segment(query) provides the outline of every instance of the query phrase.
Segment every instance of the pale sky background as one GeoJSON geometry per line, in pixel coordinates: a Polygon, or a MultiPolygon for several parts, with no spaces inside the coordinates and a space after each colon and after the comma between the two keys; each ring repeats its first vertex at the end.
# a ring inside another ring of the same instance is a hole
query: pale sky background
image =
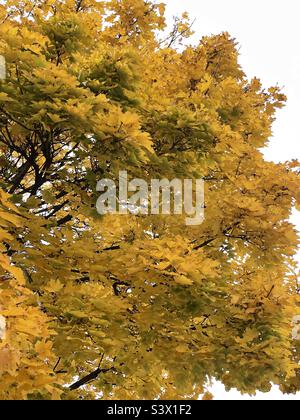
{"type": "MultiPolygon", "coordinates": [[[[191,19],[195,18],[193,43],[197,43],[203,35],[217,34],[227,30],[240,44],[240,62],[246,74],[251,78],[255,76],[261,79],[264,87],[279,85],[288,97],[288,104],[283,110],[279,110],[277,120],[274,126],[274,135],[265,154],[267,159],[277,162],[300,158],[300,133],[299,126],[300,120],[299,109],[300,87],[300,26],[299,22],[300,12],[300,0],[183,0],[162,0],[167,6],[167,16],[171,20],[173,16],[181,14],[185,11],[189,12],[191,19]]],[[[251,399],[233,391],[226,393],[222,384],[215,384],[212,391],[216,399],[251,399]]],[[[300,395],[283,396],[278,389],[274,389],[270,394],[259,393],[254,399],[293,400],[300,400],[300,395]]],[[[300,213],[294,212],[293,220],[300,232],[300,213]]]]}

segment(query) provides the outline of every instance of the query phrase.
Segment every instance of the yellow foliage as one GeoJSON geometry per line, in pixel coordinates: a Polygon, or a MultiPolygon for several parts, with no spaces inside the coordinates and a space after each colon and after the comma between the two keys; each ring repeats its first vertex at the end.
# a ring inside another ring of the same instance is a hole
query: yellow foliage
{"type": "MultiPolygon", "coordinates": [[[[238,62],[238,47],[228,33],[203,38],[198,45],[185,47],[182,41],[193,33],[187,13],[175,19],[171,32],[166,36],[165,5],[143,0],[75,1],[48,0],[41,2],[10,0],[0,6],[0,53],[6,59],[7,76],[0,86],[0,399],[96,399],[101,395],[106,399],[200,398],[211,380],[220,380],[226,387],[250,394],[269,391],[273,383],[286,392],[300,391],[299,368],[300,346],[295,329],[295,317],[299,316],[299,273],[294,258],[299,242],[298,232],[288,220],[294,207],[299,207],[299,161],[277,164],[265,161],[260,149],[268,144],[277,108],[282,108],[286,99],[278,88],[265,89],[257,78],[248,81],[238,62]],[[100,215],[96,212],[97,182],[105,177],[117,181],[120,170],[127,170],[130,179],[205,179],[205,220],[200,226],[186,227],[184,216],[100,215]],[[82,387],[74,381],[82,377],[82,387]]],[[[202,399],[213,399],[209,392],[202,399]]]]}

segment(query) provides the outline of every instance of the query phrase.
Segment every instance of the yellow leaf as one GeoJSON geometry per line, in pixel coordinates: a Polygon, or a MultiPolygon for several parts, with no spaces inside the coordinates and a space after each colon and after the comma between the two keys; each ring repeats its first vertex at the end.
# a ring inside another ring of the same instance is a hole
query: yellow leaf
{"type": "Polygon", "coordinates": [[[177,284],[184,285],[188,286],[193,284],[193,281],[185,276],[183,275],[179,275],[175,277],[175,281],[177,284]]]}
{"type": "Polygon", "coordinates": [[[248,328],[247,328],[243,337],[241,338],[236,338],[236,342],[240,344],[248,344],[252,343],[254,339],[255,339],[259,336],[259,332],[255,330],[248,328]]]}
{"type": "Polygon", "coordinates": [[[214,396],[209,392],[207,392],[203,395],[202,400],[205,401],[210,401],[214,399],[214,396]]]}
{"type": "Polygon", "coordinates": [[[44,290],[50,293],[56,293],[60,291],[64,287],[60,282],[59,280],[51,280],[44,288],[44,290]]]}
{"type": "Polygon", "coordinates": [[[1,348],[0,349],[0,375],[7,372],[14,374],[17,368],[18,357],[18,353],[16,351],[11,349],[8,345],[5,346],[1,348]]]}
{"type": "Polygon", "coordinates": [[[44,341],[40,341],[36,343],[35,348],[36,352],[38,353],[39,357],[48,357],[51,352],[52,347],[53,345],[51,341],[46,342],[44,341]]]}
{"type": "Polygon", "coordinates": [[[0,211],[0,218],[1,218],[12,223],[16,226],[20,226],[20,218],[12,213],[11,213],[0,211]]]}
{"type": "Polygon", "coordinates": [[[190,351],[187,345],[182,344],[180,345],[175,348],[176,352],[181,353],[186,353],[190,351]]]}

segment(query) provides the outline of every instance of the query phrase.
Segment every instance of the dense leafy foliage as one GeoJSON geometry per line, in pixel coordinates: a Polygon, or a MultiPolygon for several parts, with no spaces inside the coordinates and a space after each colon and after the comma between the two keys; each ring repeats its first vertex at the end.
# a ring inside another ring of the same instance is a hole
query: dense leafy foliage
{"type": "Polygon", "coordinates": [[[263,89],[258,79],[249,81],[239,66],[236,44],[227,33],[204,38],[196,47],[176,48],[183,38],[192,34],[188,16],[176,19],[171,34],[165,35],[164,5],[140,0],[35,0],[9,0],[0,6],[0,53],[6,58],[7,78],[0,82],[0,329],[0,398],[5,399],[186,398],[198,398],[214,378],[245,393],[270,390],[277,383],[285,393],[300,390],[300,348],[292,321],[300,314],[297,269],[294,258],[298,242],[297,232],[289,220],[293,208],[299,206],[299,162],[276,164],[264,160],[261,148],[268,144],[276,110],[284,105],[285,98],[278,88],[263,89]],[[95,207],[97,198],[96,185],[100,178],[117,179],[119,171],[126,169],[133,178],[204,178],[206,182],[206,220],[201,226],[186,227],[183,216],[98,216],[95,207]]]}

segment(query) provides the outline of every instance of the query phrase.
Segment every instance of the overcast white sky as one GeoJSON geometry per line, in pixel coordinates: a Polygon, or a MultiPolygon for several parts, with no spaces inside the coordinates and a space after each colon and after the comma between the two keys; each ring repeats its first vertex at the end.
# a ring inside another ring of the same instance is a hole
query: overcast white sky
{"type": "MultiPolygon", "coordinates": [[[[250,77],[259,77],[266,88],[278,84],[288,96],[288,102],[286,108],[279,111],[277,121],[274,126],[274,135],[268,148],[265,152],[266,158],[276,162],[290,160],[294,158],[300,159],[300,132],[299,128],[300,118],[299,112],[300,84],[300,26],[299,22],[300,14],[300,2],[295,0],[185,0],[162,0],[167,6],[167,15],[171,19],[173,15],[178,15],[185,11],[189,12],[192,19],[195,18],[193,42],[197,42],[204,35],[217,34],[223,31],[228,31],[240,43],[240,61],[246,74],[250,77]]],[[[216,399],[249,399],[234,391],[227,393],[221,384],[215,384],[213,391],[216,399]]],[[[283,396],[278,389],[269,394],[258,394],[255,399],[285,399],[300,400],[300,396],[283,396]]],[[[295,212],[293,220],[300,231],[300,214],[295,212]]]]}

